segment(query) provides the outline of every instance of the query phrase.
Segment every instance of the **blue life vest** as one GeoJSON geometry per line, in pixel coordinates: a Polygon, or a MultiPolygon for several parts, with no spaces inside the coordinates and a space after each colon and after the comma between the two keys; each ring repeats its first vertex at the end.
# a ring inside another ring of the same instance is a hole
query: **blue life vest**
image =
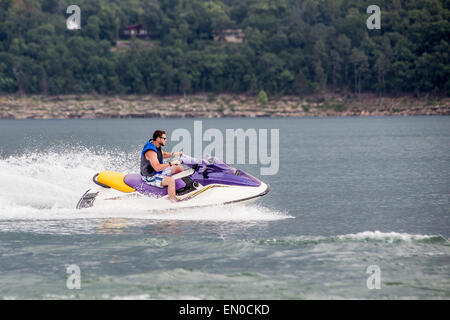
{"type": "Polygon", "coordinates": [[[145,153],[150,150],[156,151],[158,159],[161,165],[163,162],[163,156],[162,152],[161,147],[157,148],[152,142],[154,140],[150,139],[145,145],[141,153],[140,165],[141,173],[142,176],[151,176],[155,174],[156,173],[160,173],[163,171],[157,171],[152,167],[150,163],[145,157],[145,153]]]}

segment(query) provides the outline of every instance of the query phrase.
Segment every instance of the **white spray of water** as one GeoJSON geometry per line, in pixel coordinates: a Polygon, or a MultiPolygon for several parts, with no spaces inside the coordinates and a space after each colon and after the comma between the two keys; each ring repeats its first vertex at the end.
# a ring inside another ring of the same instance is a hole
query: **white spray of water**
{"type": "Polygon", "coordinates": [[[419,241],[439,237],[445,240],[445,238],[439,235],[427,235],[415,234],[392,232],[383,232],[376,230],[374,231],[367,231],[361,232],[354,234],[349,234],[337,236],[337,239],[342,240],[351,240],[360,241],[371,240],[392,242],[397,241],[406,241],[404,242],[413,241],[419,241]]]}

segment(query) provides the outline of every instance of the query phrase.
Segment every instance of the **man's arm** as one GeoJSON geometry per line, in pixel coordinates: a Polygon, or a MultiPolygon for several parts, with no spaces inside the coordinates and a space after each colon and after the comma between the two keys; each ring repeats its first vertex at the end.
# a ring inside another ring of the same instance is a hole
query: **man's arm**
{"type": "Polygon", "coordinates": [[[157,156],[156,152],[152,150],[148,150],[145,154],[145,158],[149,161],[151,165],[154,169],[156,171],[162,171],[170,166],[170,165],[171,164],[167,163],[160,164],[158,159],[157,156]]]}
{"type": "Polygon", "coordinates": [[[173,152],[171,153],[165,152],[164,151],[162,152],[163,156],[164,159],[169,158],[173,156],[181,156],[182,154],[182,152],[173,152]]]}
{"type": "Polygon", "coordinates": [[[162,152],[163,156],[164,159],[169,158],[173,156],[173,153],[165,152],[164,151],[162,152]]]}

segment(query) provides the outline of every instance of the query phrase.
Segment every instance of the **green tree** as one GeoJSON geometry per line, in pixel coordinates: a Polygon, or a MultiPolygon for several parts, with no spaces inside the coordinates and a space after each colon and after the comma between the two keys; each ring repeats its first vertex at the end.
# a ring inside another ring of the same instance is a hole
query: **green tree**
{"type": "Polygon", "coordinates": [[[354,84],[354,92],[360,94],[361,92],[361,79],[363,74],[368,71],[368,59],[366,55],[361,51],[355,48],[352,49],[352,54],[350,58],[351,63],[353,64],[354,84]]]}
{"type": "Polygon", "coordinates": [[[257,99],[257,103],[261,105],[262,106],[267,106],[268,104],[268,98],[266,92],[263,90],[261,90],[258,95],[257,99]]]}

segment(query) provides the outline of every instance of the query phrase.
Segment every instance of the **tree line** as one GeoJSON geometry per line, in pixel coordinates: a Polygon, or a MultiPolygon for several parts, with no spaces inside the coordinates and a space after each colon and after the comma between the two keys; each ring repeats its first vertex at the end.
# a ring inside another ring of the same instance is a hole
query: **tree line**
{"type": "Polygon", "coordinates": [[[374,0],[369,2],[358,0],[83,0],[76,1],[81,10],[81,30],[66,29],[67,8],[72,2],[53,0],[0,0],[0,92],[7,93],[42,94],[92,93],[111,94],[187,94],[204,92],[257,93],[262,89],[270,95],[294,94],[299,95],[327,91],[342,93],[372,92],[382,94],[408,93],[449,95],[450,91],[450,0],[374,0]],[[138,22],[157,39],[158,45],[150,47],[143,41],[133,39],[128,50],[116,50],[115,46],[124,27],[138,22]],[[245,35],[244,43],[226,43],[213,40],[214,31],[240,28],[245,35]],[[377,4],[381,10],[381,29],[369,30],[366,25],[368,5],[377,4]]]}

